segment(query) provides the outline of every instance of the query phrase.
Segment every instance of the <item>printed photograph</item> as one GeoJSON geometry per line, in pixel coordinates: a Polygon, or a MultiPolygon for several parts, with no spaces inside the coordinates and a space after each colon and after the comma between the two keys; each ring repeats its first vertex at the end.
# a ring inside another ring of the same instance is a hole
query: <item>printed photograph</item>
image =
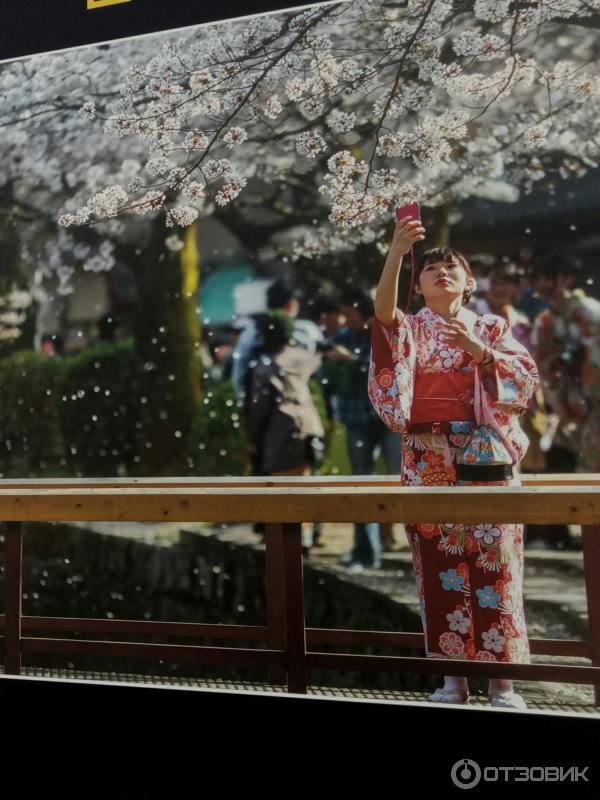
{"type": "MultiPolygon", "coordinates": [[[[11,480],[121,478],[396,476],[400,486],[513,486],[529,474],[574,476],[600,473],[600,0],[346,0],[0,62],[0,477],[11,480]]],[[[314,596],[307,609],[314,627],[424,631],[428,657],[530,663],[528,635],[571,640],[588,636],[581,524],[405,524],[398,522],[302,523],[302,553],[332,606],[314,596]],[[359,599],[360,592],[378,593],[378,602],[359,599]]],[[[264,523],[207,525],[198,520],[184,535],[176,523],[142,526],[97,522],[63,531],[76,560],[95,542],[118,536],[123,571],[151,548],[173,554],[130,578],[125,591],[96,571],[85,579],[64,560],[54,574],[71,587],[58,600],[81,616],[193,620],[202,601],[206,620],[231,624],[262,624],[257,575],[235,543],[264,554],[264,523]],[[82,612],[75,594],[95,581],[82,612]]],[[[528,701],[593,706],[593,685],[531,682],[518,694],[509,680],[481,680],[481,691],[498,706],[524,709],[528,701]]],[[[379,689],[433,691],[433,702],[467,702],[467,679],[402,675],[374,673],[351,678],[379,689]]],[[[28,613],[47,613],[47,591],[28,587],[28,613]]],[[[36,580],[46,587],[48,571],[39,533],[36,580]]]]}

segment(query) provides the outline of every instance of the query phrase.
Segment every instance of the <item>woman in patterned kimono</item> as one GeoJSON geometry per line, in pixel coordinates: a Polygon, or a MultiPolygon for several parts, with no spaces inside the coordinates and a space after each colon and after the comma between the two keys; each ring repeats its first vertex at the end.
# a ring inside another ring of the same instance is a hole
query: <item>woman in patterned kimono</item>
{"type": "MultiPolygon", "coordinates": [[[[397,224],[376,294],[368,393],[381,419],[393,430],[403,434],[401,484],[411,486],[496,485],[519,484],[513,474],[528,445],[516,418],[526,410],[539,381],[535,364],[528,351],[511,336],[509,322],[491,314],[478,315],[464,307],[475,284],[468,262],[459,252],[448,248],[427,250],[418,262],[415,291],[424,298],[425,306],[415,315],[404,315],[396,306],[401,259],[425,233],[419,221],[404,220],[397,224]]],[[[523,610],[523,541],[521,525],[492,523],[473,525],[451,522],[437,525],[406,525],[419,594],[427,657],[529,663],[529,649],[523,610]]],[[[489,690],[492,706],[526,708],[523,698],[514,692],[511,680],[490,679],[489,690]]],[[[465,702],[468,698],[468,679],[446,676],[443,687],[429,697],[434,702],[465,702]]]]}

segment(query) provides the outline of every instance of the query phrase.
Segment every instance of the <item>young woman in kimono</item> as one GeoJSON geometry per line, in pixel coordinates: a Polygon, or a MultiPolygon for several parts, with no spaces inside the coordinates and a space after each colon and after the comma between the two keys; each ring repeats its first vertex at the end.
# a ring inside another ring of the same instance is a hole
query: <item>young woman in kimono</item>
{"type": "MultiPolygon", "coordinates": [[[[512,337],[508,321],[490,314],[478,315],[464,307],[475,284],[468,262],[459,252],[448,248],[427,250],[418,262],[415,291],[424,298],[425,306],[415,315],[404,315],[396,306],[401,259],[425,233],[419,221],[403,220],[397,224],[376,294],[368,393],[381,419],[392,429],[403,434],[401,484],[412,486],[493,485],[519,484],[512,475],[528,444],[516,418],[526,410],[539,381],[535,364],[527,350],[512,337]]],[[[523,526],[514,524],[464,524],[457,522],[405,526],[411,547],[428,657],[529,663],[529,649],[523,609],[523,526]]],[[[511,680],[490,679],[489,690],[492,706],[525,708],[524,698],[514,692],[511,680]]],[[[468,679],[446,676],[444,686],[429,697],[434,702],[465,702],[468,698],[468,679]]]]}

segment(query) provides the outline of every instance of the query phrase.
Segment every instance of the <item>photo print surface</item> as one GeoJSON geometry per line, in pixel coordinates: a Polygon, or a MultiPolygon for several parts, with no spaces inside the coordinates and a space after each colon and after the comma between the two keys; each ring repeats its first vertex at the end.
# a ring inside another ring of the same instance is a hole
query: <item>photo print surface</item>
{"type": "Polygon", "coordinates": [[[598,471],[600,352],[598,285],[597,181],[600,146],[599,2],[567,0],[539,3],[425,0],[400,3],[351,0],[208,24],[1,63],[0,67],[1,170],[0,382],[3,425],[0,434],[0,472],[5,476],[248,475],[253,470],[253,450],[236,363],[242,332],[269,309],[269,288],[279,282],[293,287],[297,338],[305,320],[306,350],[313,359],[314,436],[325,440],[324,474],[348,471],[348,455],[329,432],[336,421],[330,400],[332,384],[351,387],[352,379],[327,358],[326,343],[347,320],[339,310],[341,293],[351,287],[372,293],[389,245],[397,207],[419,201],[428,247],[453,245],[468,255],[479,282],[472,304],[508,315],[540,355],[545,396],[529,421],[533,470],[546,469],[549,451],[560,470],[598,471]],[[561,285],[569,298],[564,315],[553,310],[561,285]]]}

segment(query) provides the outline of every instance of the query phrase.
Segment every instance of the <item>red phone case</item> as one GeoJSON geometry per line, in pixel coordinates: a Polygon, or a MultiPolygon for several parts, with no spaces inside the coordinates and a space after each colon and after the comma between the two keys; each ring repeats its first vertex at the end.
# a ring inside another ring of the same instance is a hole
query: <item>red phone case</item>
{"type": "MultiPolygon", "coordinates": [[[[415,220],[421,221],[420,214],[420,207],[418,202],[415,202],[396,209],[396,217],[398,221],[408,218],[415,220]]],[[[407,303],[404,312],[405,316],[407,314],[411,304],[415,279],[415,260],[413,248],[411,246],[410,253],[411,272],[407,303]]]]}
{"type": "Polygon", "coordinates": [[[396,217],[398,221],[410,217],[414,220],[420,220],[420,207],[418,202],[414,202],[406,205],[402,207],[396,209],[396,217]]]}

